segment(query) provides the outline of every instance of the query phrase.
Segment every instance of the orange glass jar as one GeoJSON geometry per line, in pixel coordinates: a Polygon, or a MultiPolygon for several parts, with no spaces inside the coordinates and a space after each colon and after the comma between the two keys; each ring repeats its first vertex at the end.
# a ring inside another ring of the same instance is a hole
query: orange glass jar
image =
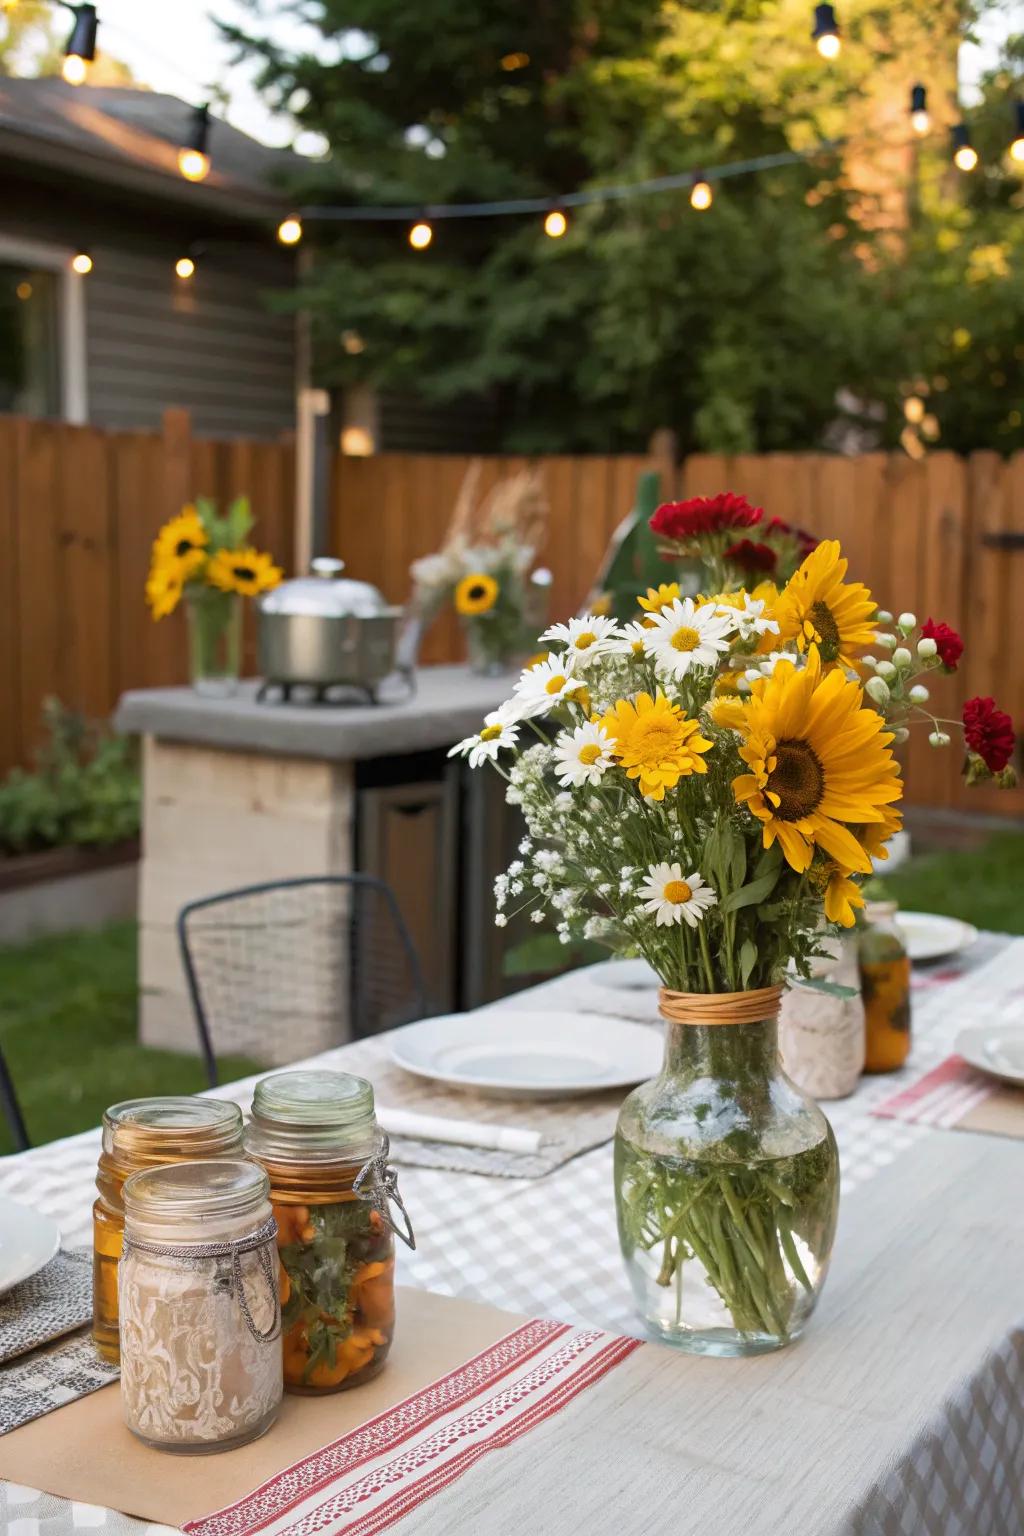
{"type": "Polygon", "coordinates": [[[375,1119],[372,1087],[366,1080],[342,1073],[299,1071],[277,1074],[259,1082],[254,1093],[251,1122],[245,1133],[245,1149],[269,1174],[280,1264],[284,1384],[291,1392],[317,1394],[354,1388],[375,1377],[385,1364],[394,1332],[394,1243],[389,1198],[401,1206],[393,1172],[387,1168],[388,1140],[375,1119]]]}
{"type": "Polygon", "coordinates": [[[239,1156],[242,1149],[242,1115],[236,1104],[217,1100],[183,1096],[132,1100],[113,1105],[103,1114],[102,1145],[96,1181],[99,1196],[93,1207],[94,1249],[93,1278],[93,1337],[100,1357],[116,1365],[119,1360],[118,1264],[121,1257],[125,1215],[122,1192],[125,1179],[148,1167],[202,1159],[239,1156]]]}
{"type": "Polygon", "coordinates": [[[911,964],[905,941],[896,919],[898,908],[895,902],[869,901],[864,908],[864,925],[858,935],[858,961],[865,1016],[865,1072],[882,1073],[897,1070],[906,1061],[911,1045],[911,964]]]}

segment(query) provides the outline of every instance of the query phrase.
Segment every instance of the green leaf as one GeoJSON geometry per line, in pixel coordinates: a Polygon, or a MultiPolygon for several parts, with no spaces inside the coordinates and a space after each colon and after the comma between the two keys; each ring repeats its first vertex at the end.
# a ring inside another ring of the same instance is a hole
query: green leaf
{"type": "Polygon", "coordinates": [[[825,979],[809,977],[801,980],[799,985],[808,989],[831,996],[846,999],[857,996],[857,988],[829,981],[825,979]]]}
{"type": "Polygon", "coordinates": [[[228,540],[231,548],[236,548],[246,544],[253,525],[253,518],[248,495],[239,495],[230,505],[226,518],[228,540]]]}
{"type": "Polygon", "coordinates": [[[746,988],[758,958],[758,948],[751,939],[747,938],[742,944],[739,956],[741,983],[742,988],[746,988]]]}
{"type": "Polygon", "coordinates": [[[750,882],[739,889],[732,892],[720,902],[720,908],[723,913],[730,913],[761,902],[770,895],[777,882],[779,872],[776,868],[750,882]]]}

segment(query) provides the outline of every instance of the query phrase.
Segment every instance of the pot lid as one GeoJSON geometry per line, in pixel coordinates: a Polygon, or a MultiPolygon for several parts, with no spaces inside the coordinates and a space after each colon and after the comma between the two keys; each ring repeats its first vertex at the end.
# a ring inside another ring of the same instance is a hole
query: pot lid
{"type": "Polygon", "coordinates": [[[388,611],[388,605],[379,590],[371,584],[341,576],[346,562],[339,559],[321,557],[311,560],[311,575],[283,582],[260,599],[260,609],[268,614],[375,617],[388,611]]]}

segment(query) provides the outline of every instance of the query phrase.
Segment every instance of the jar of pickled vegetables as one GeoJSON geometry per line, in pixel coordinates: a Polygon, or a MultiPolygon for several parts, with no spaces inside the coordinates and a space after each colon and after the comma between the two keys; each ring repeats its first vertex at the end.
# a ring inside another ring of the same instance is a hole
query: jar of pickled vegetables
{"type": "Polygon", "coordinates": [[[280,1265],[284,1383],[288,1391],[316,1394],[357,1387],[378,1374],[386,1361],[394,1329],[394,1232],[413,1246],[412,1232],[399,1196],[395,1174],[387,1165],[388,1142],[375,1117],[371,1083],[347,1074],[319,1071],[277,1073],[256,1085],[245,1149],[269,1174],[280,1265]],[[393,1226],[391,1202],[402,1212],[404,1231],[393,1226]]]}
{"type": "Polygon", "coordinates": [[[858,934],[858,960],[865,1017],[865,1071],[873,1074],[894,1071],[903,1065],[909,1053],[911,1042],[910,961],[904,937],[897,922],[897,903],[890,901],[870,901],[865,904],[863,924],[858,934]]]}
{"type": "Polygon", "coordinates": [[[94,1247],[94,1342],[100,1357],[116,1365],[119,1360],[117,1265],[121,1255],[124,1224],[123,1184],[130,1175],[149,1167],[186,1161],[240,1155],[242,1148],[242,1116],[237,1104],[209,1099],[181,1096],[131,1100],[110,1106],[103,1116],[101,1153],[96,1180],[99,1196],[93,1207],[94,1247]]]}
{"type": "Polygon", "coordinates": [[[155,1449],[190,1454],[229,1450],[255,1439],[269,1428],[279,1413],[283,1391],[275,1230],[265,1170],[240,1157],[185,1162],[148,1168],[131,1176],[124,1185],[125,1226],[119,1270],[122,1410],[129,1430],[155,1449]]]}

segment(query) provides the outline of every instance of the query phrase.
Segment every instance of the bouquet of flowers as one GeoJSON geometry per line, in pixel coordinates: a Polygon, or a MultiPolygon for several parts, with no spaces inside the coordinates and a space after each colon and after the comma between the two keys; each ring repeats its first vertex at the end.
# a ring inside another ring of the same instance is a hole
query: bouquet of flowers
{"type": "Polygon", "coordinates": [[[163,526],[154,542],[145,593],[154,621],[172,615],[184,596],[188,605],[191,666],[194,685],[218,690],[238,677],[241,663],[241,630],[238,597],[253,597],[279,584],[283,574],[268,555],[247,543],[253,521],[247,496],[233,500],[225,516],[219,516],[214,502],[199,497],[163,526]]]}
{"type": "MultiPolygon", "coordinates": [[[[949,626],[880,611],[865,585],[847,580],[847,563],[834,539],[814,545],[789,528],[771,534],[788,560],[808,546],[788,581],[739,585],[737,543],[766,521],[744,498],[727,494],[659,508],[651,525],[675,550],[699,553],[722,587],[685,599],[671,581],[640,595],[632,623],[589,613],[544,631],[549,653],[522,673],[510,699],[453,749],[476,767],[489,763],[508,780],[507,799],[522,808],[527,830],[517,858],[496,881],[497,922],[526,907],[538,923],[550,912],[563,943],[578,933],[647,959],[662,983],[661,1006],[672,1031],[677,1020],[706,1023],[686,1039],[691,1069],[680,1102],[668,1106],[646,1085],[626,1101],[616,1149],[620,1236],[647,1322],[668,1338],[687,1330],[682,1285],[684,1263],[697,1266],[697,1315],[711,1295],[719,1309],[718,1328],[768,1347],[795,1335],[823,1277],[835,1216],[835,1149],[825,1118],[789,1085],[761,1092],[772,1073],[754,1024],[776,1011],[787,966],[806,977],[826,935],[854,923],[860,884],[900,823],[901,775],[892,746],[921,720],[936,748],[950,744],[949,724],[929,716],[923,674],[956,667],[962,646],[949,626]],[[651,1292],[676,1286],[673,1317],[651,1292]],[[678,1146],[667,1129],[686,1125],[678,1146]]],[[[1009,782],[1013,727],[991,699],[973,699],[962,714],[967,778],[1009,782]]]]}
{"type": "Polygon", "coordinates": [[[477,459],[467,472],[444,544],[438,552],[414,561],[410,569],[414,585],[412,607],[422,623],[429,622],[447,602],[452,604],[465,629],[472,664],[477,671],[500,673],[513,656],[526,654],[535,631],[537,597],[550,580],[549,572],[532,570],[548,509],[536,476],[528,470],[502,481],[480,502],[477,497],[481,465],[477,459]]]}

